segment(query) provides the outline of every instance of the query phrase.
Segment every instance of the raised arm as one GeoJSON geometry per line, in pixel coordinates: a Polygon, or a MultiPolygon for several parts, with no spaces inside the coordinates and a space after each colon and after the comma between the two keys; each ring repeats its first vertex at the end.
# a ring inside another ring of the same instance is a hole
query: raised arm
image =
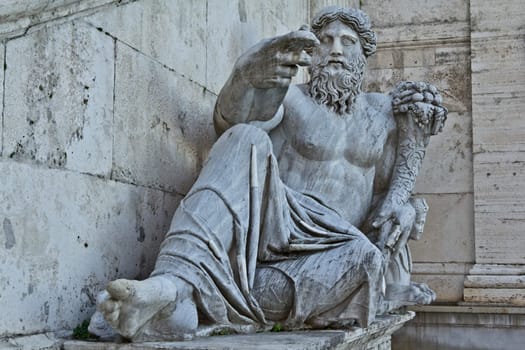
{"type": "Polygon", "coordinates": [[[216,131],[220,134],[230,127],[238,123],[253,123],[268,131],[277,125],[282,117],[282,110],[281,105],[286,94],[292,78],[298,72],[298,66],[309,66],[312,58],[306,53],[319,43],[314,34],[307,30],[302,29],[284,35],[262,41],[250,49],[238,59],[229,78],[218,97],[214,113],[214,123],[216,131]]]}

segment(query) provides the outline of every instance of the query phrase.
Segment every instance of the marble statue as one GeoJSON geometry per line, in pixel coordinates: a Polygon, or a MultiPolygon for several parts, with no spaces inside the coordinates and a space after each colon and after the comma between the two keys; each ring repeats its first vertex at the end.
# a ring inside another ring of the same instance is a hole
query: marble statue
{"type": "Polygon", "coordinates": [[[118,280],[111,282],[99,296],[90,329],[96,333],[106,321],[116,332],[133,341],[185,339],[197,334],[210,334],[219,329],[241,332],[270,329],[276,322],[286,329],[341,327],[355,324],[366,328],[378,315],[404,305],[432,302],[436,295],[427,285],[410,282],[411,263],[407,240],[421,236],[428,207],[423,198],[413,198],[412,193],[430,136],[442,130],[447,112],[435,87],[424,82],[402,82],[388,95],[360,91],[367,59],[376,50],[376,38],[366,14],[356,9],[328,7],[315,16],[311,25],[285,35],[261,41],[238,59],[229,78],[218,97],[214,113],[214,126],[220,137],[213,147],[200,175],[174,214],[171,226],[161,246],[154,272],[144,281],[118,280]],[[311,79],[308,84],[290,84],[300,65],[308,67],[311,79]]]}

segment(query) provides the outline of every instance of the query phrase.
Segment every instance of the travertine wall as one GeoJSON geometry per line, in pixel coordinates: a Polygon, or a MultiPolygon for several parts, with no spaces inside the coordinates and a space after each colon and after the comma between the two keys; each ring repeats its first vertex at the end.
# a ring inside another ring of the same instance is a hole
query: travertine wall
{"type": "Polygon", "coordinates": [[[426,198],[430,207],[425,231],[420,241],[411,242],[414,263],[414,279],[428,283],[437,293],[439,302],[455,302],[462,299],[464,278],[474,260],[473,192],[472,187],[472,125],[470,77],[470,29],[468,0],[440,1],[416,0],[397,1],[361,1],[361,8],[371,16],[379,41],[377,53],[369,64],[368,85],[370,90],[387,91],[401,80],[422,80],[434,83],[442,93],[445,105],[449,110],[449,116],[443,132],[432,138],[417,184],[416,193],[426,198]]]}
{"type": "Polygon", "coordinates": [[[262,37],[285,33],[303,24],[317,3],[305,1],[142,0],[138,1],[96,0],[7,0],[0,4],[0,111],[1,115],[0,202],[0,336],[73,328],[92,313],[96,294],[108,281],[119,277],[144,278],[152,268],[159,246],[175,209],[195,178],[215,138],[211,118],[215,98],[238,56],[262,37]]]}
{"type": "MultiPolygon", "coordinates": [[[[267,0],[138,0],[134,1],[100,0],[5,0],[0,7],[0,79],[1,139],[0,175],[0,336],[71,328],[92,314],[95,294],[109,280],[120,277],[143,278],[150,270],[171,215],[195,178],[215,138],[211,121],[212,106],[237,57],[257,40],[299,28],[318,9],[329,4],[360,6],[372,19],[379,36],[378,53],[369,61],[368,90],[388,91],[396,82],[406,79],[431,81],[441,90],[450,113],[444,132],[432,139],[416,191],[427,198],[431,207],[423,239],[413,245],[415,279],[429,283],[438,293],[439,302],[463,301],[463,283],[474,263],[519,263],[513,258],[504,261],[484,253],[486,237],[509,231],[509,238],[520,235],[514,220],[524,220],[519,202],[523,130],[510,125],[518,125],[524,93],[518,75],[513,89],[503,92],[501,111],[483,96],[491,94],[484,79],[499,79],[502,83],[524,69],[513,65],[524,57],[523,52],[522,27],[503,41],[472,36],[474,58],[471,84],[471,27],[483,33],[484,2],[471,0],[434,1],[422,0],[385,1],[267,0]],[[514,216],[509,216],[505,231],[500,231],[497,221],[508,217],[481,213],[486,197],[493,205],[490,213],[498,213],[498,204],[512,203],[514,216]],[[492,62],[495,50],[511,69],[508,76],[492,76],[477,62],[492,62]],[[495,180],[508,196],[493,197],[484,181],[495,180]],[[480,169],[473,188],[472,119],[475,123],[475,169],[480,169]],[[499,155],[480,152],[487,143],[495,144],[491,151],[504,152],[504,158],[482,158],[499,155]],[[505,134],[492,143],[492,125],[505,134]],[[515,169],[509,172],[505,165],[490,165],[502,159],[515,169]],[[509,46],[515,58],[507,61],[503,53],[509,46]],[[492,108],[494,117],[486,117],[484,111],[492,108]],[[474,201],[478,212],[474,231],[474,201]],[[473,114],[471,90],[475,101],[473,114]]],[[[514,252],[525,251],[522,240],[514,240],[514,252]]],[[[507,0],[505,7],[519,8],[518,0],[507,0]]]]}

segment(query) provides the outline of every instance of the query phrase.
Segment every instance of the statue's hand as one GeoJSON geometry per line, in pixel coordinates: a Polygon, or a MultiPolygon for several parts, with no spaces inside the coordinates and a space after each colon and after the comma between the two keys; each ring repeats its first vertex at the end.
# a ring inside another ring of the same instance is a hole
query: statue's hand
{"type": "Polygon", "coordinates": [[[394,256],[400,249],[405,246],[410,235],[415,222],[416,214],[414,207],[410,204],[406,204],[401,206],[394,205],[390,203],[386,202],[380,206],[378,210],[373,213],[369,220],[371,226],[375,229],[379,231],[377,246],[381,249],[389,249],[394,256]]]}
{"type": "Polygon", "coordinates": [[[311,63],[311,56],[306,52],[310,52],[319,42],[315,35],[304,27],[299,30],[294,31],[284,35],[262,41],[253,47],[238,59],[235,69],[239,77],[247,82],[254,88],[266,89],[282,87],[287,87],[291,84],[291,79],[297,74],[298,66],[309,66],[311,63]]]}
{"type": "Polygon", "coordinates": [[[422,82],[401,82],[392,93],[392,105],[394,113],[407,113],[416,124],[428,135],[435,135],[443,129],[448,110],[442,106],[442,98],[436,87],[430,84],[422,82]]]}

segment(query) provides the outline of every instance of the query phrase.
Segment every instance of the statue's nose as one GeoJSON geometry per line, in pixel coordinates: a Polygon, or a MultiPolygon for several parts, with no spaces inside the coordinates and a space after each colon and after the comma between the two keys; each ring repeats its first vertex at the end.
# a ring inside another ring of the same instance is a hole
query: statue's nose
{"type": "Polygon", "coordinates": [[[332,45],[330,53],[333,56],[341,56],[343,53],[342,45],[340,40],[336,39],[335,39],[332,44],[332,45]]]}

